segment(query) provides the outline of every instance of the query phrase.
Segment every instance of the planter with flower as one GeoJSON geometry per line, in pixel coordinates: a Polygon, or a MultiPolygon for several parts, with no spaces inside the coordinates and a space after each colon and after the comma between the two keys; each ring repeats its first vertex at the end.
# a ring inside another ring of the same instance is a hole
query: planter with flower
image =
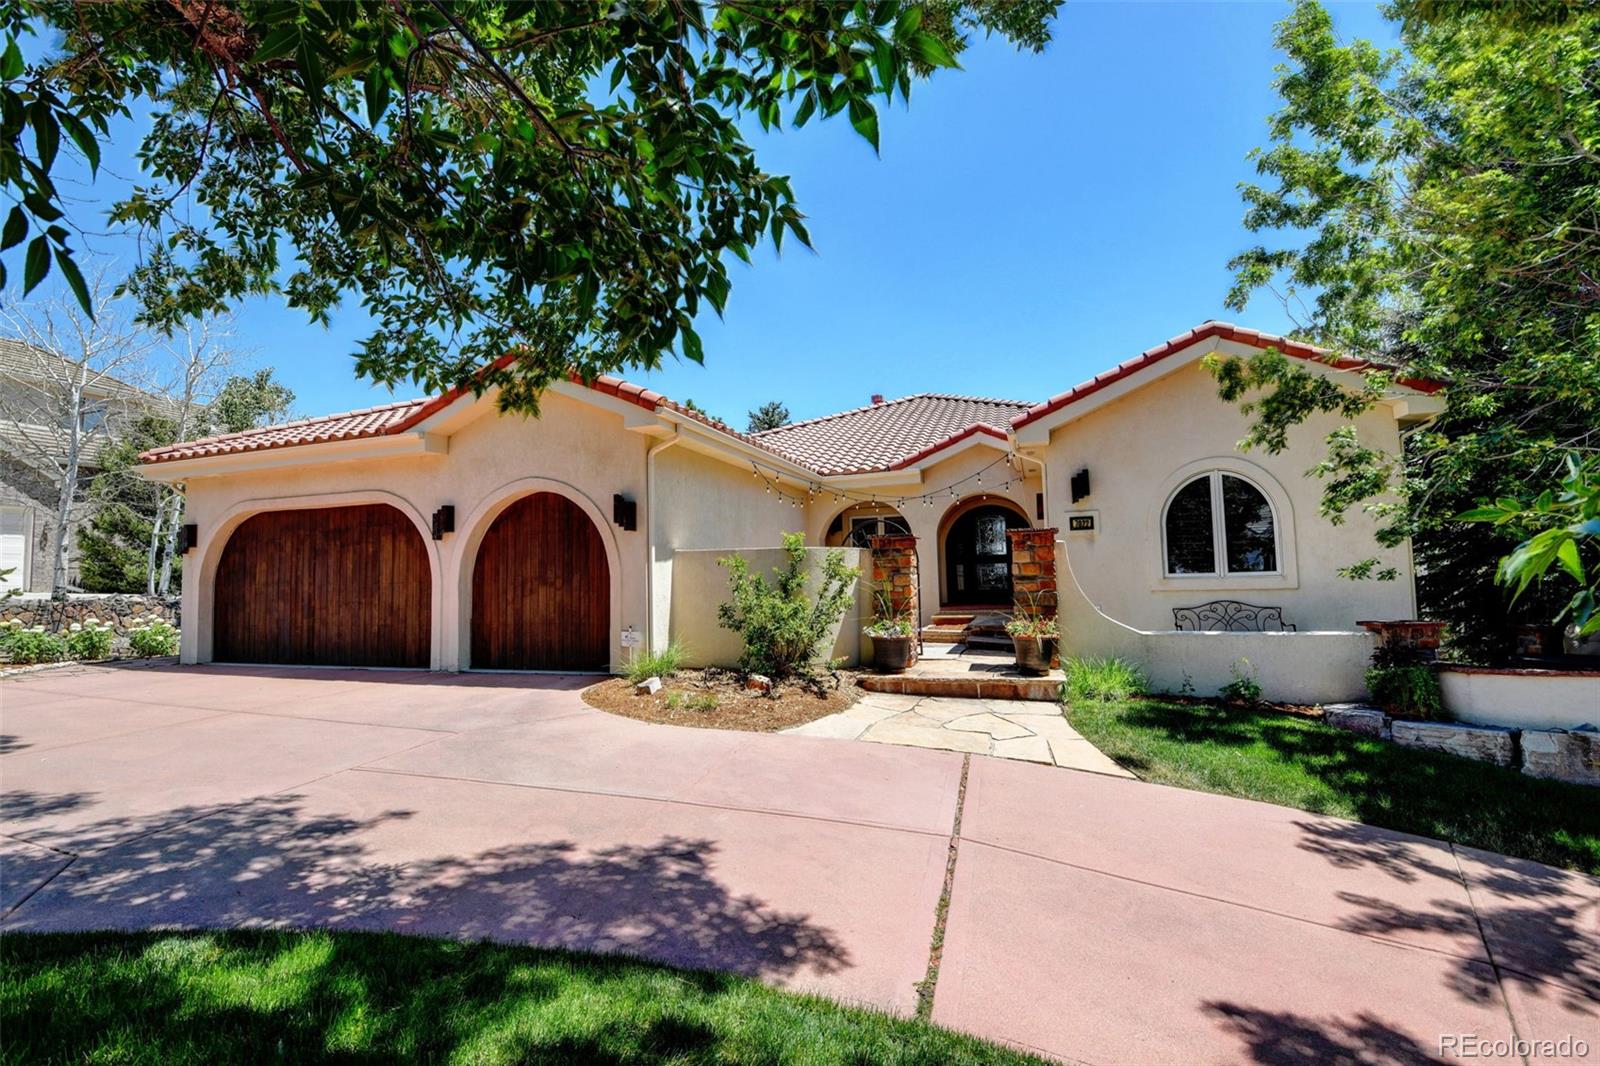
{"type": "Polygon", "coordinates": [[[880,673],[901,673],[916,661],[916,615],[908,610],[896,610],[889,596],[882,589],[875,592],[875,618],[863,631],[873,641],[873,668],[880,673]]]}
{"type": "Polygon", "coordinates": [[[1059,627],[1056,617],[1036,614],[1020,614],[1006,624],[1006,631],[1012,637],[1015,653],[1015,665],[1022,672],[1038,675],[1048,674],[1054,656],[1059,635],[1059,627]]]}

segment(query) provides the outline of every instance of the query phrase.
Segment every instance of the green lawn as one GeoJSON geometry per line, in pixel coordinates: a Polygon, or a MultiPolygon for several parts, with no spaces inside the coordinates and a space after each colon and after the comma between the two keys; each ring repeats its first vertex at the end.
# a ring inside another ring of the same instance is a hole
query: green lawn
{"type": "Polygon", "coordinates": [[[1416,751],[1328,727],[1312,719],[1264,710],[1251,710],[1154,698],[1109,703],[1080,702],[1066,708],[1069,722],[1101,751],[1148,781],[1282,804],[1600,875],[1600,791],[1587,787],[1533,779],[1519,773],[1457,757],[1416,751]]]}
{"type": "Polygon", "coordinates": [[[1036,1059],[931,1026],[770,989],[750,979],[660,967],[636,961],[496,945],[360,933],[220,932],[216,933],[9,934],[0,940],[0,1057],[9,1062],[217,1063],[277,1061],[535,1063],[1037,1063],[1036,1059]]]}

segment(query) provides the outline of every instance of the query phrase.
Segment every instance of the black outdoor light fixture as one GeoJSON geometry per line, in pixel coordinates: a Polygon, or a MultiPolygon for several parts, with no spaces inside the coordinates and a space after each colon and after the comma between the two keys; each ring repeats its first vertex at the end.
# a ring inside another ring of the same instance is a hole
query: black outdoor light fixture
{"type": "Polygon", "coordinates": [[[433,513],[431,526],[432,538],[437,541],[442,540],[444,535],[454,532],[454,505],[442,505],[433,513]]]}
{"type": "Polygon", "coordinates": [[[617,492],[613,497],[613,522],[625,531],[634,531],[637,527],[637,502],[617,492]]]}
{"type": "Polygon", "coordinates": [[[179,555],[185,554],[198,545],[198,529],[197,524],[184,524],[182,528],[179,546],[179,555]]]}
{"type": "Polygon", "coordinates": [[[1070,483],[1071,495],[1071,501],[1075,504],[1084,498],[1090,495],[1090,477],[1088,468],[1084,468],[1072,475],[1070,483]]]}

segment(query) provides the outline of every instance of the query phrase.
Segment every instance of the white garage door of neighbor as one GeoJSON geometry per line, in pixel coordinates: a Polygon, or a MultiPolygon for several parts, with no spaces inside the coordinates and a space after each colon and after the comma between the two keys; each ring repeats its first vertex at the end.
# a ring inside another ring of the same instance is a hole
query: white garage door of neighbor
{"type": "Polygon", "coordinates": [[[0,589],[22,589],[26,587],[27,573],[30,517],[27,509],[16,507],[0,507],[0,572],[11,571],[0,578],[0,589]]]}

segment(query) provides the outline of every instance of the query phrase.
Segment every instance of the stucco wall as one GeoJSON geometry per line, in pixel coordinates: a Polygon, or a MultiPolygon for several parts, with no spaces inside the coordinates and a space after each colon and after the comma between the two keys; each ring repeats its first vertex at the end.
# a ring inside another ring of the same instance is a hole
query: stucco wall
{"type": "Polygon", "coordinates": [[[200,546],[186,560],[187,573],[201,576],[184,582],[183,661],[209,661],[211,652],[212,584],[226,537],[250,514],[278,508],[376,503],[391,503],[412,519],[424,536],[433,572],[433,669],[454,670],[468,666],[471,572],[477,546],[494,517],[513,501],[533,491],[557,491],[577,502],[595,522],[607,551],[610,572],[613,666],[621,661],[620,629],[645,626],[646,513],[641,505],[639,529],[628,533],[611,522],[612,494],[621,493],[642,501],[645,487],[645,455],[650,439],[625,429],[620,414],[552,392],[544,396],[540,418],[498,414],[491,403],[478,404],[473,418],[450,436],[447,452],[279,468],[191,479],[188,484],[187,520],[198,525],[200,546]],[[430,515],[444,503],[456,508],[456,532],[437,542],[426,538],[430,515]]]}
{"type": "Polygon", "coordinates": [[[796,508],[770,494],[748,468],[734,466],[679,444],[660,450],[655,458],[654,511],[652,517],[652,596],[655,603],[653,645],[664,646],[677,603],[673,591],[679,568],[674,565],[675,553],[687,550],[709,549],[724,554],[735,549],[778,547],[782,533],[806,529],[805,505],[796,508]]]}
{"type": "Polygon", "coordinates": [[[1540,730],[1571,729],[1584,724],[1600,727],[1600,673],[1588,673],[1523,670],[1492,670],[1447,666],[1440,666],[1439,677],[1445,708],[1453,716],[1468,723],[1540,730]]]}
{"type": "MultiPolygon", "coordinates": [[[[1146,632],[1173,628],[1172,609],[1224,598],[1283,607],[1285,619],[1303,631],[1352,629],[1358,619],[1415,617],[1409,548],[1381,549],[1373,538],[1373,522],[1367,515],[1353,511],[1338,526],[1318,514],[1323,481],[1304,475],[1322,454],[1324,438],[1342,421],[1332,416],[1317,417],[1290,432],[1290,449],[1276,455],[1236,448],[1248,427],[1246,416],[1217,397],[1215,382],[1201,366],[1193,363],[1053,431],[1048,448],[1050,524],[1060,528],[1068,555],[1089,599],[1108,616],[1146,632]],[[1168,496],[1196,473],[1218,468],[1242,474],[1269,494],[1278,513],[1281,574],[1207,578],[1165,578],[1161,533],[1162,511],[1168,496]],[[1337,575],[1337,568],[1371,556],[1401,571],[1397,581],[1354,581],[1337,575]],[[1092,494],[1074,505],[1070,499],[1071,474],[1086,467],[1090,472],[1092,494]],[[1097,512],[1097,529],[1093,534],[1068,532],[1069,513],[1097,512]]],[[[1398,429],[1388,412],[1379,407],[1358,420],[1357,433],[1363,444],[1394,452],[1399,448],[1398,429]]]]}
{"type": "MultiPolygon", "coordinates": [[[[673,559],[674,580],[670,617],[673,638],[682,644],[692,665],[735,666],[743,649],[740,636],[718,625],[717,607],[728,599],[728,571],[718,561],[734,553],[726,550],[678,550],[673,559]]],[[[871,613],[869,582],[864,579],[853,583],[853,599],[834,632],[827,658],[842,658],[851,666],[860,661],[866,641],[861,632],[871,613]]],[[[747,561],[752,572],[771,578],[772,571],[787,565],[786,553],[774,547],[737,551],[747,561]]],[[[814,548],[807,549],[808,590],[814,595],[820,583],[820,573],[828,549],[814,548]]],[[[860,549],[837,549],[844,553],[846,563],[870,577],[869,553],[860,549]]]]}

